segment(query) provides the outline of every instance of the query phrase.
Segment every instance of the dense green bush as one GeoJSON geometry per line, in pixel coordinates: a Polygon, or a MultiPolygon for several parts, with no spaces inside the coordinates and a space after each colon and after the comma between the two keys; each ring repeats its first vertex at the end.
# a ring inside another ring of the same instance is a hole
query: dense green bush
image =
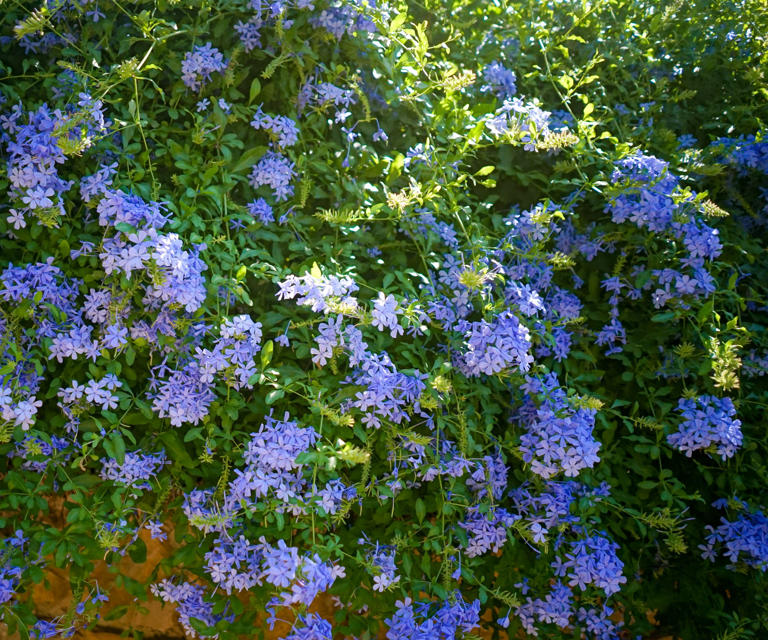
{"type": "Polygon", "coordinates": [[[0,526],[0,619],[23,635],[67,636],[98,623],[109,596],[93,577],[96,561],[147,560],[141,530],[177,545],[144,585],[124,576],[120,584],[141,602],[158,597],[173,605],[190,637],[260,637],[276,619],[294,624],[287,640],[330,638],[469,638],[483,630],[551,638],[698,637],[760,638],[768,631],[764,575],[768,565],[765,452],[768,170],[766,48],[768,8],[763,0],[657,3],[628,0],[381,3],[341,0],[213,1],[5,0],[0,19],[0,189],[5,194],[0,219],[0,526]],[[66,616],[39,620],[29,592],[51,566],[69,568],[73,599],[66,616]],[[307,611],[323,591],[337,604],[333,621],[307,611]],[[52,495],[63,498],[67,525],[53,527],[47,513],[52,495]]]}

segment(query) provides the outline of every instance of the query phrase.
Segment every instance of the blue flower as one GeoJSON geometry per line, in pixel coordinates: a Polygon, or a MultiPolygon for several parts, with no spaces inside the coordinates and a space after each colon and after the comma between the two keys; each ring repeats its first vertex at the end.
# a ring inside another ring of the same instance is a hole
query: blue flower
{"type": "Polygon", "coordinates": [[[724,459],[733,456],[742,443],[741,421],[735,418],[736,411],[731,399],[704,395],[689,399],[685,398],[680,399],[677,408],[683,419],[676,432],[668,435],[667,439],[670,444],[690,457],[695,451],[714,447],[717,453],[724,459]]]}
{"type": "Polygon", "coordinates": [[[195,46],[192,51],[187,53],[182,61],[181,69],[182,73],[181,79],[186,86],[193,91],[197,91],[203,88],[206,83],[210,81],[212,73],[216,72],[223,73],[228,64],[219,50],[212,46],[210,42],[206,44],[195,46]]]}

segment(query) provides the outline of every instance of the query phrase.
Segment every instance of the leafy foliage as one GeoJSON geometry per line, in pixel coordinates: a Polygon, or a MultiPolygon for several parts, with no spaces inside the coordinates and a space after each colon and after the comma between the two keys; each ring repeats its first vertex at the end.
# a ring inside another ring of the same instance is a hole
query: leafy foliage
{"type": "Polygon", "coordinates": [[[54,0],[43,3],[12,0],[0,15],[0,191],[0,474],[0,619],[23,636],[67,636],[95,624],[110,595],[93,578],[96,562],[146,561],[146,537],[173,539],[174,549],[144,584],[121,575],[122,586],[140,602],[157,597],[173,606],[190,638],[256,636],[280,619],[293,625],[285,640],[320,638],[470,638],[484,630],[549,637],[761,637],[767,628],[764,574],[768,565],[764,415],[767,404],[766,243],[768,144],[765,138],[768,12],[764,0],[550,2],[251,0],[54,0]],[[56,620],[38,619],[30,592],[51,567],[68,567],[73,594],[69,611],[56,620]],[[308,610],[322,592],[333,597],[337,612],[331,621],[308,610]],[[63,500],[64,522],[54,527],[48,512],[53,498],[63,500]]]}

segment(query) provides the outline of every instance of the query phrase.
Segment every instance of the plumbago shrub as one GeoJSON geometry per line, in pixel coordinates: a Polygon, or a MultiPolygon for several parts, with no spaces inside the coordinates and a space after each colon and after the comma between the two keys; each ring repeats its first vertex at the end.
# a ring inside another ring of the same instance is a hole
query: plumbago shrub
{"type": "Polygon", "coordinates": [[[765,589],[768,549],[766,439],[768,162],[765,4],[759,0],[644,3],[631,0],[531,2],[218,1],[6,0],[0,19],[0,454],[0,620],[23,637],[69,637],[127,612],[110,606],[110,588],[128,590],[139,610],[150,599],[165,601],[191,638],[264,637],[278,623],[286,640],[511,637],[582,638],[760,638],[768,628],[765,589]],[[170,543],[146,584],[121,574],[109,585],[93,577],[97,563],[145,562],[147,537],[170,543]],[[31,596],[53,568],[67,568],[72,592],[64,616],[45,618],[31,596]],[[316,613],[319,602],[333,602],[333,618],[316,613]],[[64,505],[61,522],[50,516],[53,503],[64,505]]]}

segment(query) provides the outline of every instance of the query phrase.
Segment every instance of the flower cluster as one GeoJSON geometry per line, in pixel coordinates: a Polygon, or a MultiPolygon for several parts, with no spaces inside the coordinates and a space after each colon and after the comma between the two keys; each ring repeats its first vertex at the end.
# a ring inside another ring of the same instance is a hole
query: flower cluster
{"type": "MultiPolygon", "coordinates": [[[[702,552],[702,557],[714,562],[720,552],[734,565],[742,563],[765,572],[768,571],[768,520],[761,510],[751,510],[745,502],[735,500],[743,512],[734,520],[729,520],[724,517],[720,519],[721,524],[716,527],[706,525],[707,534],[705,544],[699,546],[702,552]]],[[[726,501],[718,501],[714,506],[723,506],[721,503],[726,501]]]]}
{"type": "Polygon", "coordinates": [[[118,484],[126,486],[135,490],[152,489],[149,480],[155,477],[167,462],[166,458],[163,452],[156,454],[148,454],[132,452],[126,452],[122,464],[115,459],[102,459],[102,468],[100,472],[100,477],[105,480],[109,480],[118,484]]]}
{"type": "Polygon", "coordinates": [[[223,504],[212,489],[195,489],[185,494],[181,510],[191,525],[206,534],[210,532],[224,533],[227,529],[233,526],[236,517],[235,506],[229,500],[223,504]]]}
{"type": "MultiPolygon", "coordinates": [[[[486,126],[493,136],[504,137],[522,143],[525,151],[532,151],[549,148],[551,142],[550,118],[551,113],[542,109],[535,101],[526,102],[517,96],[504,100],[503,104],[486,120],[486,126]]],[[[497,85],[494,90],[507,92],[510,88],[507,76],[505,85],[497,85]]],[[[495,81],[502,80],[495,73],[495,81]]]]}
{"type": "Polygon", "coordinates": [[[366,0],[356,5],[344,4],[340,6],[332,6],[324,9],[310,19],[312,24],[327,31],[339,41],[345,33],[352,36],[358,31],[372,33],[376,31],[376,27],[369,17],[365,15],[365,10],[373,3],[366,0]]]}
{"type": "Polygon", "coordinates": [[[459,248],[456,229],[451,224],[436,218],[434,214],[423,210],[415,221],[416,232],[425,237],[429,237],[431,234],[435,236],[449,248],[454,250],[459,248]]]}
{"type": "Polygon", "coordinates": [[[188,52],[182,61],[181,68],[181,79],[186,86],[193,91],[200,91],[210,80],[213,72],[223,73],[229,64],[224,58],[222,53],[209,42],[203,45],[195,46],[192,51],[188,52]]]}
{"type": "Polygon", "coordinates": [[[496,374],[513,367],[522,373],[528,371],[534,360],[530,353],[531,343],[529,331],[512,312],[506,311],[499,314],[490,322],[484,320],[473,322],[461,320],[455,324],[455,329],[466,336],[466,346],[463,351],[457,354],[455,359],[457,367],[466,375],[470,377],[496,374]]]}
{"type": "Polygon", "coordinates": [[[514,501],[516,514],[527,521],[532,538],[535,543],[541,543],[545,542],[550,531],[564,525],[569,525],[578,521],[578,517],[571,513],[571,507],[576,499],[583,491],[582,485],[574,481],[546,481],[544,488],[538,492],[529,487],[524,485],[510,491],[510,496],[514,501]]]}
{"type": "Polygon", "coordinates": [[[307,273],[303,276],[290,275],[279,284],[278,300],[295,299],[298,304],[310,307],[313,312],[321,312],[326,313],[347,311],[352,312],[357,309],[357,299],[351,294],[357,291],[358,287],[350,276],[323,276],[319,271],[315,273],[307,273]]]}
{"type": "Polygon", "coordinates": [[[69,420],[68,429],[74,427],[78,422],[78,416],[88,409],[94,406],[100,406],[102,411],[116,408],[119,397],[112,392],[122,387],[122,383],[112,374],[107,374],[98,381],[92,379],[82,386],[77,380],[73,380],[71,386],[59,388],[57,394],[60,399],[58,405],[69,420]]]}
{"type": "Polygon", "coordinates": [[[76,104],[70,112],[51,110],[44,104],[37,110],[26,115],[27,123],[22,122],[24,115],[21,105],[17,105],[8,116],[3,117],[1,123],[0,143],[8,157],[9,196],[14,205],[7,220],[17,230],[27,227],[27,216],[32,216],[45,226],[55,226],[59,217],[65,215],[64,198],[73,185],[72,181],[64,180],[59,174],[58,166],[65,162],[67,154],[81,153],[92,145],[96,136],[105,135],[108,126],[103,113],[102,101],[94,100],[86,93],[80,93],[76,104]]]}
{"type": "Polygon", "coordinates": [[[0,542],[0,606],[8,603],[14,596],[21,577],[24,569],[13,562],[12,553],[14,549],[23,550],[24,546],[28,544],[28,539],[24,536],[22,531],[18,529],[13,536],[6,538],[0,542]]]}
{"type": "MultiPolygon", "coordinates": [[[[598,608],[588,608],[582,607],[575,609],[572,591],[558,580],[552,586],[548,594],[542,598],[527,597],[525,603],[515,608],[515,613],[526,632],[535,637],[539,637],[539,630],[536,623],[553,624],[564,631],[573,626],[575,617],[583,626],[587,633],[586,637],[590,637],[596,640],[614,640],[618,637],[618,633],[621,623],[615,623],[609,618],[613,613],[613,609],[605,604],[598,608]]],[[[510,620],[506,619],[498,621],[503,626],[508,626],[510,620]]],[[[519,584],[525,594],[528,589],[527,584],[519,584]]]]}
{"type": "Polygon", "coordinates": [[[52,435],[49,443],[40,438],[28,436],[21,442],[16,445],[15,450],[9,453],[8,457],[18,457],[24,460],[21,466],[22,469],[33,471],[39,474],[43,474],[52,466],[71,459],[73,453],[71,449],[72,440],[66,438],[62,438],[52,435]]]}
{"type": "Polygon", "coordinates": [[[169,418],[172,425],[178,427],[186,423],[197,424],[207,415],[210,405],[216,397],[210,382],[206,382],[203,374],[196,362],[192,361],[181,367],[172,368],[163,363],[153,367],[150,379],[150,389],[147,395],[152,402],[152,408],[160,418],[169,418]]]}
{"type": "Polygon", "coordinates": [[[501,500],[507,487],[507,480],[510,469],[504,462],[500,452],[496,451],[494,455],[488,455],[475,462],[474,469],[466,480],[467,487],[473,492],[478,501],[488,497],[495,501],[501,500]]]}
{"type": "Polygon", "coordinates": [[[723,459],[732,457],[742,444],[741,420],[735,418],[736,410],[731,399],[705,395],[692,398],[682,398],[678,403],[677,409],[683,418],[676,432],[668,435],[667,439],[670,444],[690,457],[696,451],[712,447],[723,459]]]}
{"type": "MultiPolygon", "coordinates": [[[[426,387],[424,380],[428,377],[416,370],[410,375],[398,370],[387,353],[374,354],[364,350],[363,344],[359,361],[351,374],[344,380],[345,384],[362,387],[345,406],[345,411],[355,408],[364,413],[362,422],[369,427],[380,428],[382,418],[396,424],[409,421],[412,411],[429,420],[429,415],[420,410],[419,400],[426,387]]],[[[355,361],[355,343],[351,341],[352,361],[355,361]]],[[[353,338],[359,338],[359,331],[354,333],[353,338]]]]}
{"type": "Polygon", "coordinates": [[[291,181],[295,176],[294,163],[284,156],[270,150],[253,166],[249,181],[254,189],[264,185],[269,186],[272,190],[274,197],[280,201],[287,199],[294,191],[291,181]]]}
{"type": "MultiPolygon", "coordinates": [[[[656,288],[653,292],[653,304],[658,308],[674,300],[691,296],[698,297],[711,294],[714,289],[711,275],[705,267],[705,263],[718,257],[722,251],[722,244],[717,230],[697,219],[692,195],[680,194],[680,179],[670,172],[668,163],[653,156],[637,153],[618,162],[611,179],[614,184],[620,186],[621,192],[611,199],[606,208],[615,223],[631,222],[656,234],[661,234],[681,243],[688,255],[678,261],[683,270],[668,268],[652,270],[652,277],[643,285],[644,289],[656,288]]],[[[633,288],[633,297],[639,297],[639,292],[633,288]]]]}
{"type": "Polygon", "coordinates": [[[372,312],[372,324],[381,331],[389,330],[391,337],[395,338],[403,334],[403,328],[399,325],[398,317],[402,312],[396,299],[391,295],[386,295],[381,291],[378,298],[374,303],[374,308],[372,312]]]}
{"type": "Polygon", "coordinates": [[[396,550],[392,547],[381,545],[377,541],[374,546],[366,538],[362,538],[358,541],[361,546],[369,546],[373,547],[366,554],[367,563],[371,566],[374,572],[373,591],[383,592],[400,580],[395,563],[395,556],[396,550]]]}
{"type": "Polygon", "coordinates": [[[573,587],[578,586],[583,592],[589,585],[602,589],[608,597],[620,590],[620,585],[628,581],[622,574],[624,564],[617,556],[618,545],[603,534],[597,533],[569,543],[567,552],[552,563],[556,575],[560,577],[567,577],[569,586],[573,587]]]}
{"type": "Polygon", "coordinates": [[[465,550],[467,557],[475,557],[491,551],[495,553],[501,550],[507,539],[507,529],[512,526],[519,517],[511,514],[499,506],[486,512],[480,507],[470,507],[467,511],[467,516],[464,522],[460,522],[460,527],[467,531],[468,540],[465,550]]]}
{"type": "Polygon", "coordinates": [[[279,147],[283,148],[293,146],[297,142],[299,132],[295,122],[291,119],[285,116],[272,116],[265,114],[259,107],[251,122],[251,126],[257,130],[262,129],[266,131],[279,147]]]}
{"type": "Polygon", "coordinates": [[[301,625],[299,628],[295,626],[290,634],[283,639],[286,640],[332,640],[332,628],[329,622],[314,613],[307,613],[309,614],[297,616],[297,623],[301,625]]]}
{"type": "Polygon", "coordinates": [[[34,422],[38,410],[42,405],[42,401],[37,399],[35,395],[13,402],[11,391],[8,387],[4,386],[0,388],[0,407],[2,420],[15,426],[19,426],[22,430],[27,431],[34,422]]]}
{"type": "Polygon", "coordinates": [[[261,46],[261,38],[260,29],[263,23],[259,16],[255,16],[246,21],[239,21],[234,25],[234,29],[237,33],[246,52],[249,52],[256,48],[261,46]]]}
{"type": "Polygon", "coordinates": [[[270,495],[280,500],[279,510],[291,509],[290,505],[300,499],[307,487],[303,474],[304,465],[298,462],[297,457],[317,442],[319,436],[314,429],[299,427],[297,421],[292,421],[287,413],[281,421],[268,415],[257,433],[253,433],[244,455],[246,468],[237,471],[237,476],[230,484],[230,499],[238,504],[242,501],[250,503],[270,495]]]}
{"type": "Polygon", "coordinates": [[[525,603],[517,607],[515,612],[526,632],[531,635],[538,636],[536,623],[554,624],[562,629],[569,626],[573,610],[573,598],[571,590],[559,581],[553,584],[549,593],[543,598],[532,598],[528,596],[525,603]]]}
{"type": "Polygon", "coordinates": [[[253,217],[258,219],[263,224],[267,225],[275,221],[273,209],[263,198],[258,198],[247,204],[248,213],[253,217]]]}
{"type": "Polygon", "coordinates": [[[215,541],[213,548],[205,554],[206,570],[212,582],[220,587],[228,594],[233,591],[240,591],[247,590],[261,583],[261,563],[263,555],[260,545],[250,543],[242,534],[236,540],[222,534],[215,541]]]}
{"type": "Polygon", "coordinates": [[[176,605],[179,621],[187,634],[193,638],[201,638],[191,623],[192,618],[198,620],[208,626],[213,626],[221,620],[234,619],[234,615],[213,614],[213,604],[205,599],[206,593],[202,586],[186,582],[174,583],[171,579],[166,579],[150,586],[152,594],[166,602],[176,605]]]}
{"type": "Polygon", "coordinates": [[[264,579],[275,586],[289,588],[270,601],[268,608],[274,616],[274,607],[285,607],[310,606],[318,594],[327,591],[337,578],[345,574],[343,567],[324,561],[316,554],[298,555],[296,548],[287,547],[283,541],[279,541],[278,546],[265,548],[263,567],[264,579]]]}
{"type": "Polygon", "coordinates": [[[38,409],[43,403],[35,397],[43,378],[28,360],[35,351],[50,344],[48,357],[60,361],[64,357],[76,358],[79,353],[97,353],[97,345],[89,338],[91,329],[84,325],[77,299],[80,282],[66,277],[61,269],[53,264],[53,257],[44,262],[17,267],[11,264],[0,274],[0,300],[14,303],[27,311],[24,315],[31,323],[31,330],[19,331],[18,319],[0,316],[0,329],[4,335],[0,355],[7,364],[6,374],[0,377],[0,408],[4,421],[9,421],[25,430],[32,425],[38,409]]]}
{"type": "Polygon", "coordinates": [[[354,90],[339,87],[329,82],[317,82],[307,81],[299,92],[297,103],[299,115],[308,107],[322,110],[331,106],[335,107],[334,120],[340,122],[346,119],[349,113],[348,108],[357,101],[354,90]]]}
{"type": "Polygon", "coordinates": [[[765,376],[768,371],[768,351],[760,354],[755,350],[750,350],[745,356],[743,360],[742,370],[742,374],[746,376],[765,376]]]}
{"type": "Polygon", "coordinates": [[[455,592],[452,597],[439,604],[431,602],[413,602],[410,597],[396,603],[397,610],[393,616],[385,621],[388,626],[386,636],[387,640],[401,640],[405,638],[433,638],[437,640],[450,640],[456,637],[457,633],[469,633],[479,625],[479,615],[480,603],[478,599],[470,603],[465,602],[460,592],[455,592]]]}
{"type": "Polygon", "coordinates": [[[529,394],[518,413],[519,424],[527,431],[520,437],[520,448],[525,462],[531,464],[531,471],[547,480],[560,472],[569,477],[575,477],[582,469],[591,467],[599,461],[598,452],[600,444],[594,437],[593,432],[596,410],[582,407],[574,408],[568,400],[566,392],[560,387],[555,374],[549,374],[543,379],[529,377],[526,386],[529,394]]]}
{"type": "Polygon", "coordinates": [[[254,322],[248,315],[239,315],[229,319],[225,319],[219,327],[220,335],[215,341],[212,349],[196,348],[196,359],[202,382],[212,383],[217,375],[223,372],[230,372],[226,377],[227,384],[235,389],[252,388],[250,380],[256,371],[254,358],[261,350],[262,326],[260,322],[254,322]]]}
{"type": "MultiPolygon", "coordinates": [[[[142,302],[151,309],[159,309],[165,306],[179,305],[190,313],[196,311],[205,299],[205,282],[202,273],[208,268],[199,255],[206,246],[201,244],[188,251],[177,233],[162,234],[159,230],[168,222],[168,216],[163,214],[161,205],[118,191],[106,191],[97,206],[100,225],[113,227],[117,233],[104,241],[99,256],[106,274],[121,274],[130,279],[136,270],[148,279],[142,302]]],[[[111,299],[109,292],[101,291],[94,301],[102,309],[108,306],[111,299]]],[[[124,343],[125,332],[121,338],[117,338],[114,347],[124,343]]]]}
{"type": "Polygon", "coordinates": [[[481,89],[493,92],[501,100],[510,99],[514,97],[517,92],[516,81],[516,77],[514,72],[506,68],[497,60],[483,68],[483,77],[486,83],[481,89]]]}
{"type": "Polygon", "coordinates": [[[768,142],[764,139],[758,140],[754,134],[750,134],[732,138],[719,138],[712,143],[712,147],[721,151],[725,161],[735,167],[743,174],[752,171],[768,174],[768,142]]]}
{"type": "Polygon", "coordinates": [[[180,426],[186,422],[197,423],[207,415],[209,406],[215,397],[214,388],[216,382],[223,378],[227,385],[235,389],[252,388],[251,378],[256,372],[254,359],[261,349],[261,323],[255,322],[246,314],[229,319],[224,318],[219,327],[219,336],[214,339],[212,348],[197,347],[193,357],[185,359],[179,366],[171,367],[165,362],[153,367],[148,396],[152,401],[154,411],[162,418],[170,418],[172,426],[180,426]]]}
{"type": "Polygon", "coordinates": [[[268,608],[273,617],[275,607],[310,606],[318,594],[327,590],[339,575],[343,575],[343,569],[321,560],[317,554],[301,556],[296,547],[289,547],[282,539],[275,545],[270,545],[262,535],[258,544],[252,544],[241,534],[236,540],[222,534],[215,540],[213,549],[205,554],[207,572],[214,583],[222,587],[227,594],[233,591],[243,591],[265,582],[281,590],[280,595],[270,601],[268,608]]]}

